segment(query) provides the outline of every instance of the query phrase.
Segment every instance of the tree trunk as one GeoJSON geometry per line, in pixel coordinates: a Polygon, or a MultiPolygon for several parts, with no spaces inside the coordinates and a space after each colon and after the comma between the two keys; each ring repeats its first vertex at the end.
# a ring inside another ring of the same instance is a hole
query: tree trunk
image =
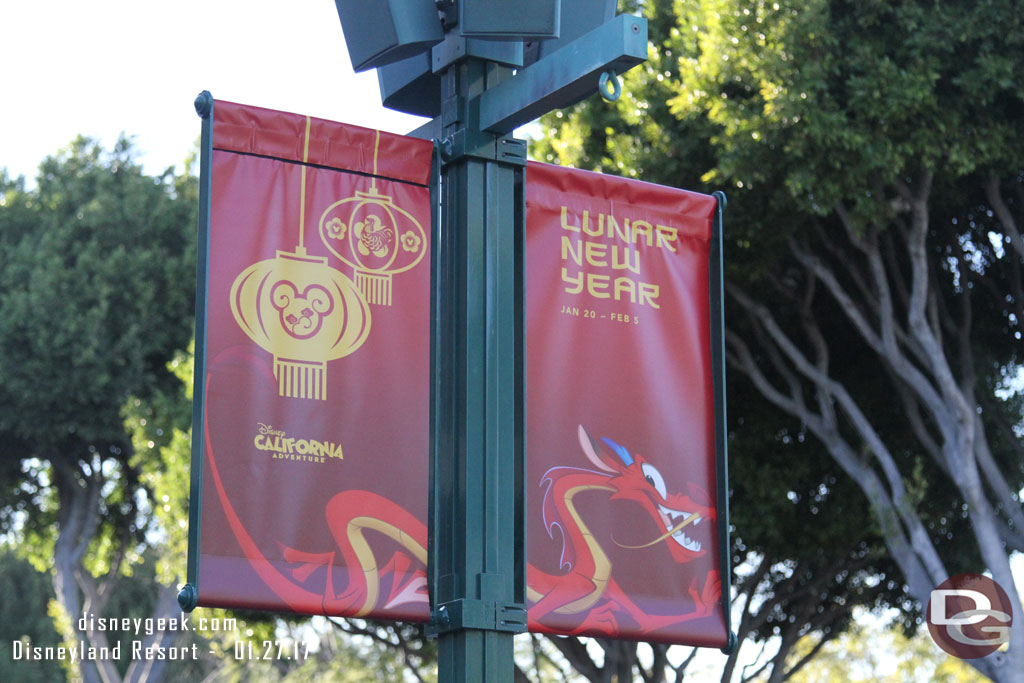
{"type": "MultiPolygon", "coordinates": [[[[163,679],[167,663],[166,659],[147,659],[132,661],[124,677],[124,683],[157,683],[163,679]]],[[[177,601],[177,591],[173,586],[162,588],[153,616],[154,620],[172,618],[181,611],[177,601]]],[[[154,633],[146,637],[142,643],[143,650],[150,647],[166,648],[173,646],[180,636],[180,631],[160,631],[154,630],[154,633]]]]}
{"type": "MultiPolygon", "coordinates": [[[[54,569],[53,578],[56,599],[65,614],[61,625],[64,637],[70,647],[78,647],[89,640],[88,632],[78,629],[79,620],[82,615],[82,603],[77,577],[83,555],[95,530],[94,520],[98,515],[99,486],[84,478],[84,483],[79,481],[77,474],[65,460],[56,457],[51,459],[60,505],[58,518],[59,525],[54,551],[54,569]]],[[[78,663],[78,669],[84,683],[110,683],[121,678],[111,679],[109,670],[106,676],[101,676],[101,663],[80,659],[78,663]]]]}

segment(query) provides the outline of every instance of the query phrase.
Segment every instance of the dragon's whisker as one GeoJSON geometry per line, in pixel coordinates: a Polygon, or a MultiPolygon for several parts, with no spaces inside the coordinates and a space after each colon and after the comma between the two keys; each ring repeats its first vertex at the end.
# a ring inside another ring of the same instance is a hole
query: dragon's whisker
{"type": "Polygon", "coordinates": [[[613,540],[619,547],[630,549],[640,549],[649,547],[654,545],[669,538],[700,517],[699,513],[692,513],[680,523],[674,527],[669,529],[665,534],[645,544],[637,545],[629,545],[621,544],[613,540]]]}

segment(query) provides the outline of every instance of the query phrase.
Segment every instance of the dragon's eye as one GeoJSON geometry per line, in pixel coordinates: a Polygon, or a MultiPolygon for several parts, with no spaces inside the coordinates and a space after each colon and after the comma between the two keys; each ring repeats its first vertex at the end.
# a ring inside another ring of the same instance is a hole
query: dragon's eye
{"type": "Polygon", "coordinates": [[[660,472],[653,466],[647,463],[642,463],[642,472],[646,480],[658,493],[663,499],[667,499],[667,489],[663,478],[660,472]]]}

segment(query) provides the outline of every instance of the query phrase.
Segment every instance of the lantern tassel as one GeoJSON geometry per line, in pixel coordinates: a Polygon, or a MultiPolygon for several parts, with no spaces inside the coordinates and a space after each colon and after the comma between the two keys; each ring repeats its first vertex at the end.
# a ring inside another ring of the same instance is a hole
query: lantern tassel
{"type": "Polygon", "coordinates": [[[326,400],[326,363],[322,362],[275,358],[275,376],[279,384],[279,395],[286,397],[326,400]]]}
{"type": "Polygon", "coordinates": [[[375,273],[357,270],[355,274],[357,287],[369,304],[390,306],[392,301],[392,275],[385,273],[375,273]]]}

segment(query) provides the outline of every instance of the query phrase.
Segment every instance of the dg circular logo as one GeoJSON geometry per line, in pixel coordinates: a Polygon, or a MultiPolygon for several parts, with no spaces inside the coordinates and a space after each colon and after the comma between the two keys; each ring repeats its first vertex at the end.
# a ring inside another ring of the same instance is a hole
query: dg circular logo
{"type": "Polygon", "coordinates": [[[946,652],[961,659],[975,659],[987,656],[1009,641],[1012,622],[1012,609],[1008,595],[998,583],[988,577],[977,574],[961,574],[948,579],[932,591],[927,610],[927,622],[932,639],[946,652]]]}

